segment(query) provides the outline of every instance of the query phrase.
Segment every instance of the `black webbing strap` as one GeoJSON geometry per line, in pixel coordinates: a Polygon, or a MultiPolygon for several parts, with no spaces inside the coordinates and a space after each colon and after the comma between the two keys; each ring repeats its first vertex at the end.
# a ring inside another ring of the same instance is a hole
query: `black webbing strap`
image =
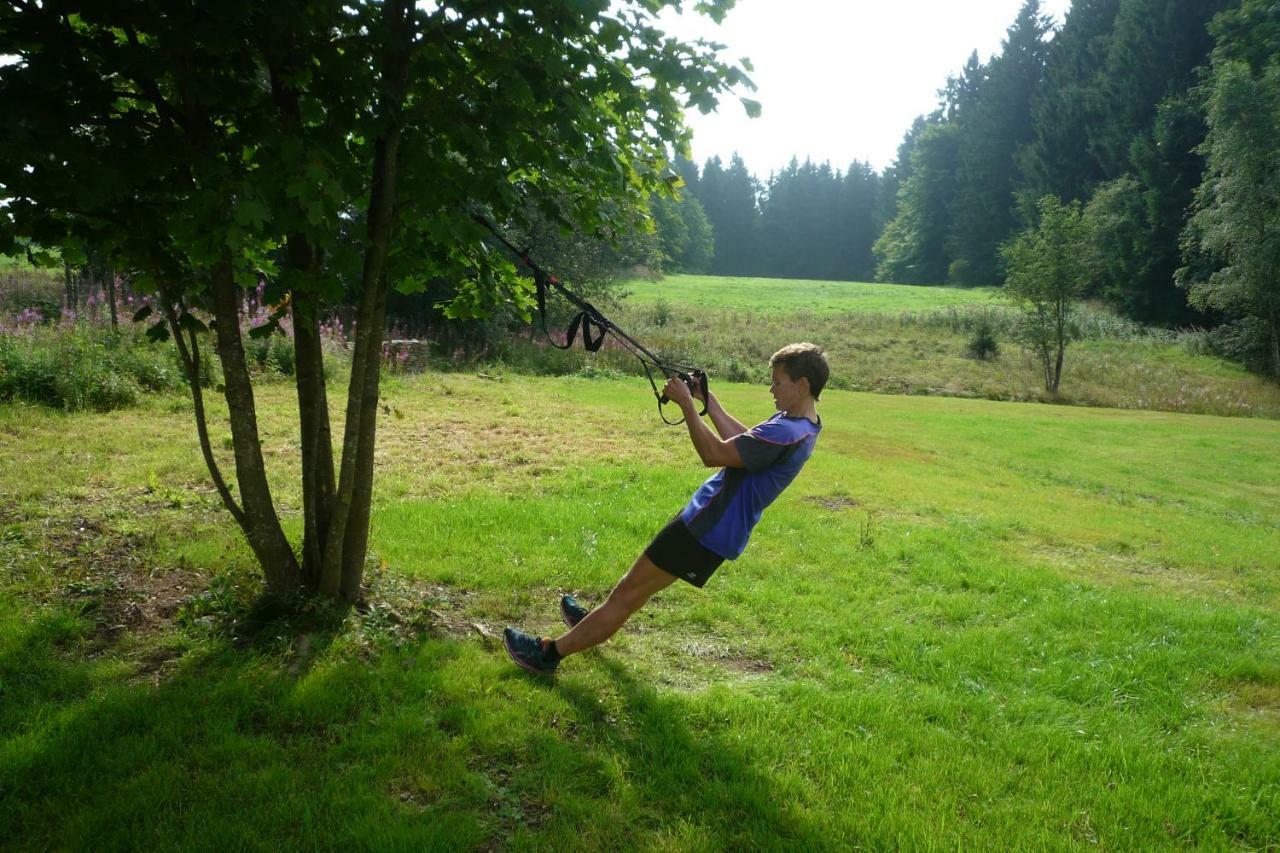
{"type": "Polygon", "coordinates": [[[535,283],[538,312],[544,333],[553,347],[566,350],[572,347],[580,328],[584,347],[589,352],[599,352],[607,335],[611,332],[621,345],[635,356],[643,365],[657,401],[660,418],[669,425],[678,425],[684,422],[684,418],[674,421],[667,419],[663,406],[670,400],[659,389],[653,374],[653,368],[660,370],[665,378],[680,377],[694,394],[702,396],[703,408],[699,415],[705,415],[708,396],[708,380],[705,372],[692,366],[666,361],[656,356],[611,321],[590,303],[568,289],[554,276],[548,273],[532,261],[527,250],[520,250],[508,240],[485,218],[478,214],[472,214],[472,218],[487,230],[522,261],[532,272],[535,283]],[[550,290],[554,290],[580,310],[568,327],[565,345],[558,344],[551,336],[546,324],[546,298],[550,290]]]}

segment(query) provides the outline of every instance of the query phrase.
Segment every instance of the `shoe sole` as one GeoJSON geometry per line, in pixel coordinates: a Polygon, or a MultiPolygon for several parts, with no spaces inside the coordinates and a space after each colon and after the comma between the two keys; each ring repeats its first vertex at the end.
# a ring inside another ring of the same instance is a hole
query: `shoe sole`
{"type": "Polygon", "coordinates": [[[571,629],[581,622],[585,615],[577,619],[576,621],[572,618],[563,601],[560,602],[560,610],[564,623],[571,629]]]}
{"type": "Polygon", "coordinates": [[[504,647],[512,661],[526,670],[536,675],[550,677],[554,674],[554,671],[549,671],[540,670],[528,664],[518,657],[509,645],[508,639],[504,636],[504,647]]]}

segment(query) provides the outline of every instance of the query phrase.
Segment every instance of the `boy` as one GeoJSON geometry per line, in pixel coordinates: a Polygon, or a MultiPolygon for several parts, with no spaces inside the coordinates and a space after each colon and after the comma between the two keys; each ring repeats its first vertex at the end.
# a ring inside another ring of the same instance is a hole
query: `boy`
{"type": "Polygon", "coordinates": [[[722,469],[705,481],[681,512],[658,534],[601,606],[589,611],[566,595],[561,600],[561,615],[571,630],[554,640],[534,637],[509,626],[504,632],[504,644],[513,661],[532,672],[551,675],[561,659],[606,641],[655,593],[681,578],[700,589],[722,561],[739,557],[764,509],[789,485],[811,455],[822,425],[815,406],[830,372],[821,348],[807,342],[786,346],[771,357],[771,393],[778,411],[768,420],[749,430],[726,412],[712,393],[705,408],[721,438],[717,438],[697,416],[696,403],[684,381],[673,377],[664,388],[668,398],[682,409],[692,442],[704,466],[722,469]]]}

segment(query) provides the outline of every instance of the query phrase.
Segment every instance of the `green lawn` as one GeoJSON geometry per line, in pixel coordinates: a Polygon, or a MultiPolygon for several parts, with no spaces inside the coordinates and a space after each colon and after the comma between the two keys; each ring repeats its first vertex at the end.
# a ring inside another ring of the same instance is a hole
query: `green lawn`
{"type": "Polygon", "coordinates": [[[1001,291],[998,287],[968,288],[871,283],[691,275],[669,275],[658,281],[639,279],[622,283],[636,303],[650,306],[662,299],[673,305],[773,311],[805,309],[818,313],[843,312],[889,312],[918,311],[972,304],[986,305],[998,302],[1001,291]]]}
{"type": "MultiPolygon", "coordinates": [[[[381,426],[371,607],[332,621],[258,617],[237,604],[254,591],[249,556],[207,485],[184,402],[162,398],[120,414],[70,416],[0,405],[0,838],[17,848],[370,849],[996,849],[1269,848],[1280,844],[1280,430],[1276,421],[829,391],[820,405],[826,427],[810,466],[766,515],[744,557],[723,567],[702,592],[679,584],[660,594],[606,647],[569,660],[551,682],[514,668],[493,638],[506,623],[555,632],[557,595],[566,590],[595,603],[703,477],[683,430],[661,425],[642,381],[426,375],[392,381],[381,426]]],[[[261,388],[265,442],[288,525],[297,526],[296,445],[288,384],[261,388]]],[[[722,384],[725,405],[747,423],[770,415],[764,387],[722,384]]]]}

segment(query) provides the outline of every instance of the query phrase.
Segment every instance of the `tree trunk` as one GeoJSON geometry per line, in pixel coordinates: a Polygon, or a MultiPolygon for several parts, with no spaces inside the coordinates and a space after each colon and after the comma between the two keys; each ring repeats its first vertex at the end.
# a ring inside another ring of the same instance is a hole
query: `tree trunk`
{"type": "Polygon", "coordinates": [[[358,314],[347,407],[340,475],[325,546],[320,583],[320,592],[336,598],[345,590],[358,592],[359,582],[343,575],[362,573],[363,555],[353,562],[354,555],[345,545],[354,518],[356,528],[367,527],[369,489],[363,485],[365,467],[372,471],[372,444],[376,434],[376,407],[382,339],[381,319],[385,316],[384,270],[392,223],[399,131],[393,127],[385,139],[377,141],[374,162],[375,171],[369,209],[369,241],[362,278],[364,286],[358,314]],[[366,407],[365,394],[372,394],[372,403],[366,407]],[[356,507],[357,494],[366,503],[356,507]]]}
{"type": "Polygon", "coordinates": [[[111,326],[113,332],[118,332],[117,301],[117,291],[115,281],[115,271],[108,269],[106,273],[111,326]]]}
{"type": "Polygon", "coordinates": [[[247,536],[249,531],[243,509],[238,505],[224,479],[214,456],[208,433],[200,375],[200,355],[197,337],[193,330],[190,334],[190,347],[185,341],[179,319],[172,302],[167,295],[161,295],[164,301],[163,310],[168,322],[181,361],[185,369],[192,394],[197,433],[203,457],[219,495],[227,509],[247,536]]]}
{"type": "Polygon", "coordinates": [[[1280,314],[1272,310],[1269,320],[1273,377],[1280,381],[1280,314]]]}
{"type": "Polygon", "coordinates": [[[362,288],[346,413],[341,468],[324,553],[320,583],[321,593],[350,601],[358,598],[367,541],[383,331],[387,293],[386,262],[395,216],[394,210],[400,139],[400,115],[407,85],[408,54],[412,44],[411,5],[405,0],[395,0],[383,6],[386,26],[395,35],[387,52],[378,60],[385,96],[382,113],[387,122],[382,136],[375,141],[371,192],[367,214],[368,241],[362,274],[362,288]]]}
{"type": "Polygon", "coordinates": [[[349,602],[358,598],[367,546],[370,519],[376,437],[376,426],[380,387],[381,355],[384,333],[387,293],[387,281],[384,273],[380,286],[381,294],[375,309],[374,332],[370,338],[370,348],[364,369],[364,391],[362,397],[359,448],[356,458],[355,480],[350,513],[345,538],[342,561],[341,597],[349,602]]]}
{"type": "Polygon", "coordinates": [[[246,519],[245,534],[264,572],[269,591],[282,597],[296,591],[300,578],[300,568],[282,529],[272,500],[262,455],[253,393],[239,327],[239,296],[230,260],[225,255],[212,269],[211,294],[216,322],[216,342],[224,376],[224,393],[228,404],[239,491],[246,519]]]}
{"type": "MultiPolygon", "coordinates": [[[[291,293],[294,324],[295,358],[295,375],[299,409],[304,517],[302,576],[304,585],[311,590],[318,587],[335,486],[332,439],[325,381],[317,299],[314,293],[296,290],[291,293]]],[[[294,236],[289,237],[290,256],[295,251],[294,236]]]]}
{"type": "Polygon", "coordinates": [[[70,311],[74,311],[76,307],[75,290],[70,265],[64,260],[65,308],[70,311]]]}
{"type": "MultiPolygon", "coordinates": [[[[318,589],[333,499],[336,491],[330,418],[328,408],[319,320],[319,299],[314,289],[319,271],[319,260],[315,248],[304,233],[289,233],[286,239],[286,261],[302,284],[289,288],[294,329],[295,373],[300,425],[304,525],[302,549],[302,582],[310,590],[318,589]]],[[[291,83],[300,61],[295,45],[286,40],[267,59],[273,98],[285,127],[299,140],[304,137],[299,94],[291,83]]]]}
{"type": "Polygon", "coordinates": [[[1056,306],[1056,355],[1052,371],[1052,386],[1049,390],[1054,394],[1058,393],[1060,384],[1066,344],[1066,334],[1065,325],[1067,306],[1063,301],[1057,301],[1056,306]]]}

